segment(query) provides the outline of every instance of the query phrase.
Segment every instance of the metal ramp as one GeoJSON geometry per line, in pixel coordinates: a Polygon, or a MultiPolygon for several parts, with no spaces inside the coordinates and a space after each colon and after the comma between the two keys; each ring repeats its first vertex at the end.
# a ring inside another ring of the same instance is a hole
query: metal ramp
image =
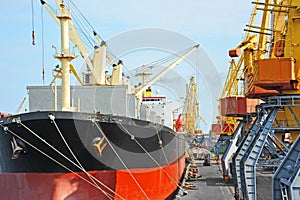
{"type": "MultiPolygon", "coordinates": [[[[256,164],[260,156],[262,150],[267,139],[269,133],[270,133],[277,114],[278,108],[279,107],[274,107],[267,115],[267,117],[262,124],[259,131],[257,133],[252,141],[249,145],[242,157],[240,161],[240,170],[241,188],[243,192],[243,198],[246,199],[250,199],[255,200],[256,198],[256,164]]],[[[265,108],[261,108],[260,112],[262,115],[266,115],[267,111],[265,108]]]]}
{"type": "Polygon", "coordinates": [[[226,183],[227,182],[229,181],[229,161],[232,157],[232,155],[236,152],[238,148],[238,143],[237,145],[238,140],[241,136],[243,129],[244,122],[243,121],[239,121],[239,123],[235,131],[230,140],[230,142],[225,151],[221,159],[222,170],[223,172],[223,177],[226,183]]]}
{"type": "Polygon", "coordinates": [[[232,159],[233,178],[236,182],[235,194],[235,198],[238,199],[242,196],[243,192],[242,192],[240,172],[240,162],[245,154],[250,145],[254,142],[253,141],[260,130],[261,125],[262,125],[266,118],[268,114],[265,110],[261,110],[263,111],[259,112],[252,126],[249,130],[247,134],[241,143],[232,159]]]}
{"type": "Polygon", "coordinates": [[[292,146],[280,165],[277,169],[273,176],[272,181],[272,199],[275,200],[295,200],[300,199],[300,137],[299,135],[297,139],[295,142],[292,146]]]}

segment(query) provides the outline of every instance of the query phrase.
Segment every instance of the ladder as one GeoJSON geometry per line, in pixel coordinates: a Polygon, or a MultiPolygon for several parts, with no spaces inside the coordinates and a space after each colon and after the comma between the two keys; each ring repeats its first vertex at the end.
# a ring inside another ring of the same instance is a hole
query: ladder
{"type": "Polygon", "coordinates": [[[282,200],[289,200],[288,196],[287,185],[282,179],[280,182],[280,187],[282,200]]]}

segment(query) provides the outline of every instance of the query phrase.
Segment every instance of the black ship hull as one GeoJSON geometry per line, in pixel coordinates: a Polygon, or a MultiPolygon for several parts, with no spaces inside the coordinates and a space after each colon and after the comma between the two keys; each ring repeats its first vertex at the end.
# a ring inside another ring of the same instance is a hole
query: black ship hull
{"type": "Polygon", "coordinates": [[[163,199],[168,197],[177,187],[184,170],[184,140],[183,136],[164,126],[130,118],[107,115],[100,115],[84,113],[54,111],[56,112],[35,112],[12,116],[1,119],[0,140],[0,167],[1,171],[0,192],[7,199],[108,199],[112,198],[117,199],[163,199]]]}

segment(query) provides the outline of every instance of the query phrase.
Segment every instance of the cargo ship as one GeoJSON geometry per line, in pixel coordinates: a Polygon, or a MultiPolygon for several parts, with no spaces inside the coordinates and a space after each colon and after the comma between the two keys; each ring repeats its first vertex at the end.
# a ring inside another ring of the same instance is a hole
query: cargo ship
{"type": "MultiPolygon", "coordinates": [[[[55,18],[61,29],[61,49],[55,56],[61,63],[61,68],[55,68],[55,79],[61,78],[61,85],[52,84],[48,86],[28,86],[29,108],[27,112],[10,115],[1,114],[0,119],[0,187],[1,199],[11,200],[22,199],[69,200],[92,199],[171,199],[178,188],[185,168],[185,139],[183,134],[175,132],[172,128],[173,124],[172,113],[164,113],[182,106],[182,102],[167,102],[164,96],[153,96],[150,87],[154,79],[133,90],[129,84],[123,80],[121,60],[114,66],[112,76],[106,78],[105,58],[105,45],[103,41],[100,47],[95,49],[94,60],[91,61],[82,49],[80,41],[74,39],[76,32],[73,26],[71,17],[63,2],[55,1],[59,6],[59,14],[55,18]],[[70,85],[70,71],[78,78],[77,74],[70,62],[78,56],[70,53],[70,40],[76,45],[87,63],[88,71],[84,76],[83,85],[70,85]],[[100,68],[95,67],[97,63],[102,63],[100,68]]],[[[42,0],[42,5],[49,11],[49,6],[42,0]]],[[[183,55],[187,56],[196,46],[183,55]]],[[[160,74],[162,75],[168,71],[164,70],[160,74]]],[[[178,65],[176,61],[172,65],[178,65]]]]}

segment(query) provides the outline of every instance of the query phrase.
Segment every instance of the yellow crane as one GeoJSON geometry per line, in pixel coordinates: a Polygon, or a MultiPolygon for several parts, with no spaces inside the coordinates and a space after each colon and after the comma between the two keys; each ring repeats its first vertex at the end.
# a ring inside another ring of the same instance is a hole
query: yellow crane
{"type": "MultiPolygon", "coordinates": [[[[299,9],[300,5],[300,1],[294,0],[283,0],[279,1],[271,0],[266,0],[263,2],[254,2],[256,6],[259,6],[259,10],[262,11],[260,26],[249,26],[248,32],[258,34],[259,39],[257,44],[247,60],[244,60],[244,66],[248,66],[248,70],[245,71],[245,96],[251,98],[259,98],[263,100],[274,95],[280,96],[285,95],[300,95],[300,89],[299,85],[300,75],[300,40],[299,36],[300,32],[300,14],[299,9]]],[[[293,127],[297,127],[300,125],[299,121],[300,117],[300,108],[296,106],[292,106],[290,107],[284,107],[277,115],[274,127],[280,127],[284,126],[293,127]]],[[[299,134],[297,131],[290,131],[293,142],[299,134]]],[[[282,138],[284,133],[278,133],[282,138]]]]}
{"type": "MultiPolygon", "coordinates": [[[[254,199],[256,194],[255,169],[262,152],[269,134],[277,133],[277,137],[271,136],[274,138],[281,138],[285,143],[288,135],[289,142],[294,142],[299,135],[300,131],[300,89],[299,85],[300,77],[300,4],[300,0],[265,0],[263,1],[251,2],[257,7],[256,11],[261,11],[260,24],[256,26],[252,24],[248,25],[247,32],[258,39],[256,44],[251,47],[242,48],[239,46],[231,51],[232,55],[244,51],[244,64],[245,89],[244,93],[247,98],[261,99],[264,103],[258,108],[256,121],[241,144],[235,155],[233,163],[234,172],[237,180],[236,198],[254,199]]],[[[293,173],[298,172],[293,169],[289,169],[289,175],[283,174],[272,179],[273,185],[273,197],[276,199],[290,197],[290,193],[294,192],[292,187],[296,187],[291,182],[294,177],[293,173]],[[287,180],[287,183],[280,181],[287,180]]],[[[291,147],[291,151],[286,155],[289,160],[288,166],[295,166],[299,161],[294,162],[297,158],[298,154],[294,155],[292,159],[289,157],[296,144],[291,147]]],[[[287,166],[280,165],[279,169],[283,168],[286,172],[287,166]]],[[[282,144],[281,140],[273,143],[282,144]]]]}
{"type": "Polygon", "coordinates": [[[191,77],[190,80],[189,85],[187,85],[185,104],[183,108],[182,117],[182,122],[184,131],[186,135],[191,136],[202,133],[202,130],[197,129],[200,121],[203,121],[204,124],[206,124],[205,120],[201,116],[199,112],[199,105],[197,87],[196,81],[194,77],[191,77]]]}
{"type": "MultiPolygon", "coordinates": [[[[239,57],[238,63],[232,58],[221,97],[219,106],[220,114],[217,118],[219,123],[212,125],[212,132],[231,135],[234,131],[242,114],[248,113],[248,110],[241,113],[239,100],[243,100],[247,104],[242,106],[253,112],[256,104],[259,104],[259,99],[264,100],[270,96],[279,95],[296,95],[300,94],[299,79],[300,81],[300,41],[299,37],[300,32],[299,7],[300,2],[295,0],[282,0],[278,1],[274,0],[259,0],[252,2],[254,6],[250,22],[245,30],[246,32],[246,38],[235,48],[229,51],[230,58],[239,57]],[[262,12],[258,21],[259,25],[254,25],[256,16],[258,12],[262,12]]],[[[277,114],[275,127],[286,125],[293,127],[300,125],[300,107],[289,107],[282,110],[277,114]]],[[[292,140],[296,140],[298,133],[291,130],[292,140]]]]}
{"type": "MultiPolygon", "coordinates": [[[[220,100],[219,110],[218,123],[213,125],[216,133],[223,133],[232,134],[237,126],[237,122],[243,114],[254,111],[255,105],[259,103],[258,99],[264,99],[269,96],[285,94],[299,94],[298,79],[297,75],[299,66],[299,63],[294,62],[297,58],[299,54],[297,37],[299,26],[296,22],[297,16],[297,6],[295,1],[289,1],[285,0],[279,1],[266,0],[262,2],[258,0],[254,3],[254,9],[251,15],[251,19],[246,31],[246,38],[235,48],[229,51],[230,58],[239,57],[238,63],[232,58],[220,100]],[[254,25],[256,15],[258,11],[262,11],[259,26],[254,25]]],[[[293,124],[296,124],[295,120],[285,119],[278,117],[278,121],[294,121],[293,124]]],[[[293,112],[285,111],[290,116],[294,116],[293,112]]]]}
{"type": "MultiPolygon", "coordinates": [[[[219,115],[217,118],[217,123],[212,125],[212,133],[219,134],[225,134],[232,135],[234,132],[238,124],[238,121],[242,119],[250,113],[255,111],[255,106],[258,101],[245,98],[244,91],[244,87],[245,75],[251,66],[251,65],[243,65],[244,61],[251,63],[251,55],[257,44],[257,40],[258,40],[256,35],[250,35],[250,32],[247,32],[246,37],[237,47],[229,51],[229,56],[232,57],[222,92],[219,102],[219,115]],[[233,58],[238,57],[238,62],[233,58]]],[[[257,14],[257,4],[254,8],[252,13],[249,27],[252,29],[252,25],[254,21],[257,14]]]]}

